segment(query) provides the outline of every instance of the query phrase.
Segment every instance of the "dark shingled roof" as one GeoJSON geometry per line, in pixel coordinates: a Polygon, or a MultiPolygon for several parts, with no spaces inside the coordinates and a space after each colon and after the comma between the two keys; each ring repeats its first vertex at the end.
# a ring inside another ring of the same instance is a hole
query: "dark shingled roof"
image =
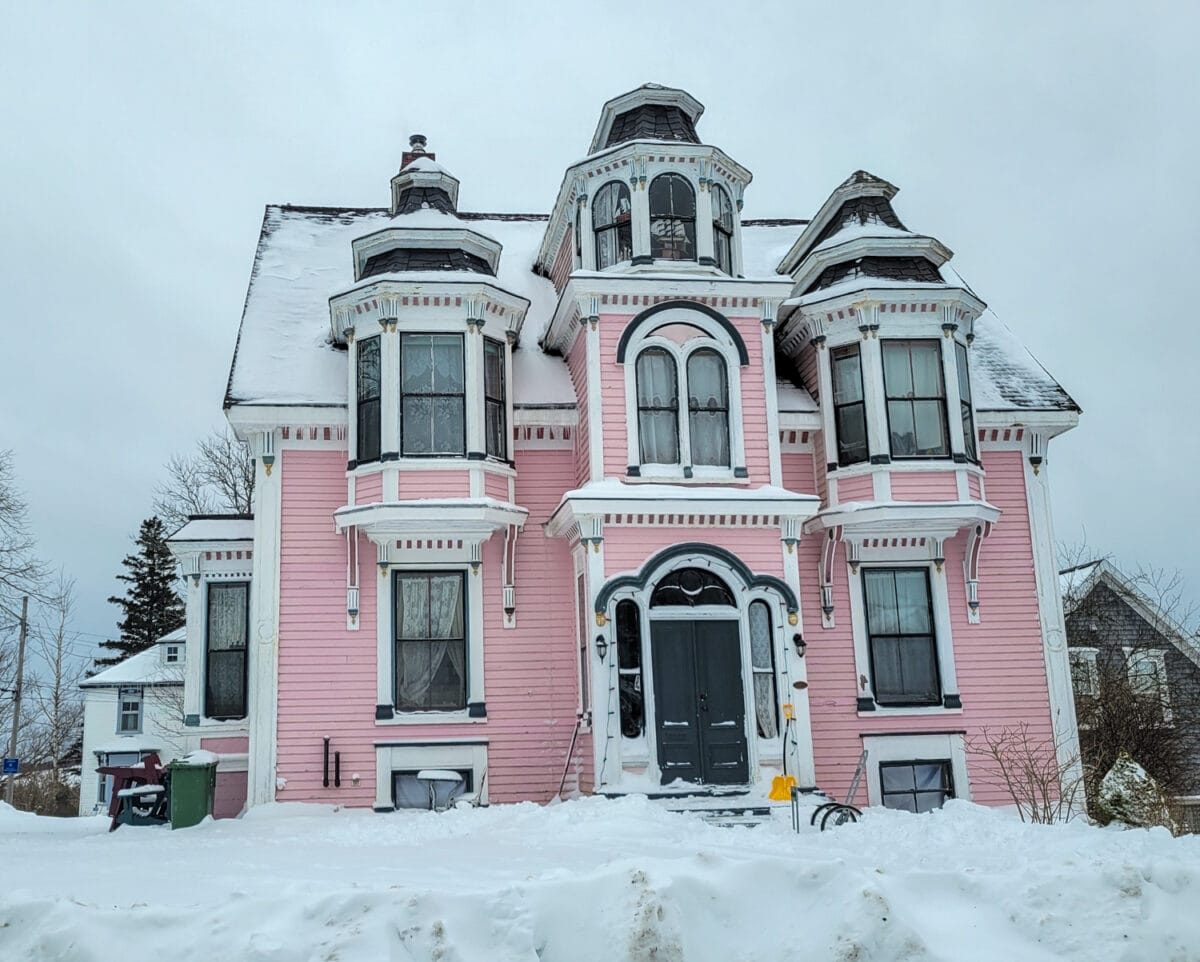
{"type": "Polygon", "coordinates": [[[411,213],[427,208],[434,209],[447,213],[455,213],[455,206],[449,194],[443,188],[429,187],[409,187],[402,191],[399,197],[396,215],[411,213]]]}
{"type": "Polygon", "coordinates": [[[617,116],[614,120],[604,148],[632,140],[647,139],[700,143],[693,121],[680,107],[674,105],[644,104],[617,116]]]}
{"type": "Polygon", "coordinates": [[[924,257],[890,257],[868,256],[828,266],[807,289],[805,293],[826,288],[851,278],[864,277],[933,283],[941,283],[943,279],[934,265],[924,257]]]}
{"type": "Polygon", "coordinates": [[[812,243],[810,249],[820,246],[823,242],[846,227],[873,224],[881,224],[900,230],[906,230],[905,226],[901,223],[888,200],[881,196],[856,197],[844,202],[835,215],[812,243]]]}
{"type": "Polygon", "coordinates": [[[361,278],[387,273],[434,271],[463,271],[495,276],[494,272],[486,260],[474,254],[458,249],[401,248],[374,255],[368,259],[363,269],[361,278]]]}

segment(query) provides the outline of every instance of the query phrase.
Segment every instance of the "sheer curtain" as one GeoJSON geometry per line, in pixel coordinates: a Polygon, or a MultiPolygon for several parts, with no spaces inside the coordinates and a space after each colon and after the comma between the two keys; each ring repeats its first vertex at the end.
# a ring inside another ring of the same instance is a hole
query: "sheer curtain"
{"type": "Polygon", "coordinates": [[[777,699],[774,672],[774,662],[772,649],[770,616],[766,604],[760,601],[751,602],[749,610],[749,622],[755,705],[758,733],[762,738],[775,738],[778,734],[778,718],[776,704],[777,699]]]}
{"type": "Polygon", "coordinates": [[[679,464],[679,455],[677,406],[678,396],[676,369],[673,358],[662,348],[649,348],[639,355],[636,368],[639,416],[639,434],[642,463],[659,464],[679,464]]]}
{"type": "Polygon", "coordinates": [[[729,466],[728,397],[724,361],[715,351],[703,349],[693,352],[687,363],[691,457],[693,465],[729,466]]]}
{"type": "Polygon", "coordinates": [[[396,596],[397,652],[397,707],[410,710],[451,707],[461,707],[465,700],[465,641],[463,616],[462,575],[456,574],[398,576],[396,596]],[[441,691],[435,691],[435,679],[442,678],[441,691]]]}

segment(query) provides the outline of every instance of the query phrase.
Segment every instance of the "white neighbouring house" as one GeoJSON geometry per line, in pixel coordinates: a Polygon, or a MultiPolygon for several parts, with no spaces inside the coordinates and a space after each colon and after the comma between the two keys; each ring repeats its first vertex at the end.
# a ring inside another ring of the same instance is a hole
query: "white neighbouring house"
{"type": "Polygon", "coordinates": [[[79,812],[83,815],[105,812],[109,802],[112,778],[103,778],[95,772],[99,766],[135,764],[148,753],[157,753],[164,762],[180,757],[188,748],[181,712],[184,667],[186,663],[186,628],[180,627],[162,638],[152,647],[102,671],[81,683],[84,694],[84,725],[79,812]]]}

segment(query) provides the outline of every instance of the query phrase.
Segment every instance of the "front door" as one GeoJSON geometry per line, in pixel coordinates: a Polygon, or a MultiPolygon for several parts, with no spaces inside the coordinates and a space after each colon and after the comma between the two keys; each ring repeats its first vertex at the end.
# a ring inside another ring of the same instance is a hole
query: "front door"
{"type": "Polygon", "coordinates": [[[738,622],[730,620],[657,620],[652,622],[651,639],[654,679],[657,750],[663,785],[678,779],[714,785],[744,784],[748,782],[748,752],[745,730],[745,709],[738,622]]]}

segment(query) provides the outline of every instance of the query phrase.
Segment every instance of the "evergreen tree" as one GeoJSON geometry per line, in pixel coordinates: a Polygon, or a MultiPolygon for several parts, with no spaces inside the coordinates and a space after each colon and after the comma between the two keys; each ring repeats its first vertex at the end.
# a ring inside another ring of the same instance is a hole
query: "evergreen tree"
{"type": "Polygon", "coordinates": [[[102,642],[100,646],[113,652],[112,656],[95,659],[96,668],[107,667],[148,648],[160,638],[184,624],[185,618],[184,603],[175,590],[176,562],[167,545],[164,525],[157,516],[142,522],[136,542],[138,552],[127,556],[122,560],[127,572],[116,577],[129,585],[125,597],[110,597],[108,601],[122,608],[124,616],[119,624],[120,636],[118,640],[102,642]]]}

